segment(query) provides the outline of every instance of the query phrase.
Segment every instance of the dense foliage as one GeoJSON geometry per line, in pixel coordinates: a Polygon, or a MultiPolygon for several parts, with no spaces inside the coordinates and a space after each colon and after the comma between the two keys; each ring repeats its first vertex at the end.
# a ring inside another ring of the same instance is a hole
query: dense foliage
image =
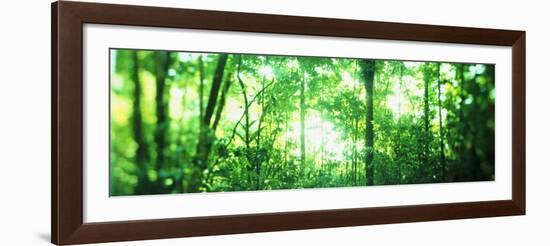
{"type": "Polygon", "coordinates": [[[331,187],[494,180],[494,65],[331,58],[120,50],[111,50],[110,104],[111,138],[110,195],[154,194],[331,187]]]}

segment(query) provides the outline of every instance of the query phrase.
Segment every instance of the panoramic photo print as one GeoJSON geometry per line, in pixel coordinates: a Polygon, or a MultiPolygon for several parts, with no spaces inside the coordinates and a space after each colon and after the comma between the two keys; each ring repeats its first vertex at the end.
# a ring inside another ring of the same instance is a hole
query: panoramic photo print
{"type": "Polygon", "coordinates": [[[484,181],[494,181],[495,65],[487,64],[293,56],[116,49],[110,49],[110,196],[293,189],[484,181]]]}

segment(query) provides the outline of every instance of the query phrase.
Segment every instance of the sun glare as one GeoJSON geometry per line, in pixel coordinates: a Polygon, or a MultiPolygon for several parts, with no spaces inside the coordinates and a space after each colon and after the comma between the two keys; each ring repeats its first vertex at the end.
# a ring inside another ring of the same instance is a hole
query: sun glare
{"type": "MultiPolygon", "coordinates": [[[[315,162],[317,164],[321,164],[321,158],[324,156],[324,160],[339,161],[344,161],[344,153],[346,145],[342,140],[340,131],[330,121],[324,120],[317,114],[314,111],[306,117],[306,129],[305,133],[306,145],[306,152],[312,154],[316,157],[315,162]],[[324,155],[321,155],[322,151],[324,155]]],[[[293,152],[295,156],[300,156],[300,122],[298,117],[291,125],[291,129],[287,132],[285,137],[297,143],[296,148],[293,152]]]]}
{"type": "Polygon", "coordinates": [[[349,87],[349,88],[353,88],[359,85],[359,81],[355,78],[348,72],[344,72],[346,73],[342,73],[342,81],[344,84],[345,85],[349,87]]]}
{"type": "Polygon", "coordinates": [[[259,69],[260,74],[263,76],[265,76],[266,79],[271,80],[274,76],[273,70],[272,68],[268,66],[264,66],[259,69]]]}
{"type": "Polygon", "coordinates": [[[182,97],[184,94],[184,90],[177,88],[173,87],[170,91],[170,99],[171,97],[169,108],[170,114],[172,118],[178,118],[182,117],[183,110],[182,109],[182,97]]]}
{"type": "Polygon", "coordinates": [[[243,107],[238,100],[232,99],[232,98],[228,100],[227,100],[226,104],[227,112],[226,116],[230,122],[238,122],[241,118],[244,112],[244,108],[243,107]]]}
{"type": "Polygon", "coordinates": [[[402,86],[400,86],[400,81],[396,80],[393,85],[394,87],[393,94],[387,98],[387,103],[388,105],[391,109],[394,114],[395,117],[400,117],[402,114],[405,101],[405,97],[402,86]]]}

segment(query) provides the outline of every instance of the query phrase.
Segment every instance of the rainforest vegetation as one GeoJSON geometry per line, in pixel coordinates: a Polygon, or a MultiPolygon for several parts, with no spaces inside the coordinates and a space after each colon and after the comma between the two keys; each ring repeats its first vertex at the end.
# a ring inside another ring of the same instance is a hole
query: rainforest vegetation
{"type": "Polygon", "coordinates": [[[363,59],[179,52],[113,49],[111,53],[110,100],[110,192],[111,196],[124,195],[157,194],[284,189],[410,184],[494,180],[494,65],[363,59]]]}

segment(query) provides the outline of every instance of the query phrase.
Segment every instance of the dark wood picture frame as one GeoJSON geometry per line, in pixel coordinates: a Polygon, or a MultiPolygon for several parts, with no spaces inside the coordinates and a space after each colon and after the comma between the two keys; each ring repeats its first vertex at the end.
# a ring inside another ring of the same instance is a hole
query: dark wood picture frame
{"type": "Polygon", "coordinates": [[[504,30],[411,24],[304,17],[167,8],[72,2],[63,1],[52,3],[52,51],[51,104],[52,108],[51,193],[51,216],[52,244],[70,244],[212,235],[350,226],[501,216],[524,215],[526,210],[525,183],[525,32],[504,30]],[[326,210],[185,218],[96,223],[83,223],[83,31],[83,23],[107,24],[252,32],[380,39],[508,46],[512,48],[512,153],[512,199],[491,201],[383,207],[326,210]]]}

